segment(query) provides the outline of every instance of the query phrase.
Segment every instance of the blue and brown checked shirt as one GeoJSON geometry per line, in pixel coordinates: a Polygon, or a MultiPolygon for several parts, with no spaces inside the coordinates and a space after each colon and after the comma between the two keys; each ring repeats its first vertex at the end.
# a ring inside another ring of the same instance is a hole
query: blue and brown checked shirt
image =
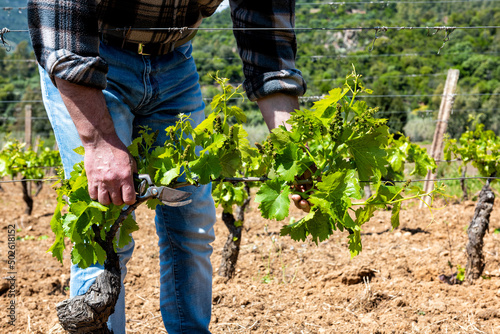
{"type": "MultiPolygon", "coordinates": [[[[188,37],[196,31],[188,29],[156,30],[149,30],[149,28],[196,28],[200,26],[202,19],[212,15],[223,0],[28,0],[28,19],[31,38],[37,60],[52,78],[57,77],[78,84],[104,89],[106,85],[107,63],[99,55],[99,39],[119,38],[132,43],[155,44],[168,44],[188,37]]],[[[295,67],[296,39],[293,29],[295,0],[230,0],[231,10],[234,32],[242,61],[245,78],[244,87],[249,98],[253,100],[278,92],[298,96],[304,94],[306,86],[301,74],[295,67]],[[246,28],[270,28],[268,29],[250,30],[246,28]]]]}

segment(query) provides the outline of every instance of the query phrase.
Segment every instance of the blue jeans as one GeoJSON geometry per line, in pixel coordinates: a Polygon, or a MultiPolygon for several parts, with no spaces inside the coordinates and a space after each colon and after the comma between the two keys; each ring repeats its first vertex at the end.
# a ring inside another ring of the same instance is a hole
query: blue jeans
{"type": "MultiPolygon", "coordinates": [[[[161,145],[166,141],[165,128],[174,124],[179,113],[189,114],[195,126],[204,119],[204,106],[198,81],[199,77],[191,54],[192,48],[190,41],[161,57],[144,56],[101,44],[100,55],[109,63],[108,83],[104,95],[119,138],[128,146],[137,134],[141,126],[148,126],[154,131],[159,130],[157,143],[161,145]]],[[[182,333],[208,333],[211,311],[212,269],[210,261],[212,250],[210,244],[214,239],[215,208],[211,193],[211,185],[197,187],[193,186],[180,188],[191,192],[192,204],[180,207],[157,206],[155,222],[159,240],[160,262],[160,308],[165,327],[169,334],[182,333]]],[[[83,158],[72,150],[82,145],[74,125],[62,101],[59,93],[44,70],[40,68],[43,99],[60,151],[66,176],[70,173],[74,164],[83,158]]],[[[134,247],[134,240],[119,251],[122,274],[122,290],[114,313],[108,321],[108,326],[116,334],[125,333],[125,292],[123,281],[127,271],[126,265],[131,257],[134,247]]],[[[74,264],[71,269],[70,297],[85,293],[103,268],[98,264],[83,270],[74,264]]]]}

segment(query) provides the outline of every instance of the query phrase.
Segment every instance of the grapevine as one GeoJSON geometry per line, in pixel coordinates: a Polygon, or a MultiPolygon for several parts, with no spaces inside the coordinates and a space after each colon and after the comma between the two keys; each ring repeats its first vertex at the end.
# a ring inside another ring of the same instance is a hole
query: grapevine
{"type": "MultiPolygon", "coordinates": [[[[228,84],[228,79],[215,78],[222,88],[222,93],[214,97],[211,106],[213,112],[194,128],[188,115],[180,114],[176,124],[165,129],[169,139],[161,146],[154,145],[157,134],[144,127],[129,147],[129,151],[136,160],[139,173],[148,175],[156,186],[178,187],[213,183],[213,194],[217,205],[222,205],[224,213],[231,214],[233,204],[243,205],[249,195],[249,185],[259,187],[255,197],[263,218],[283,220],[289,215],[290,197],[298,184],[309,184],[309,190],[300,193],[311,205],[311,211],[302,219],[281,228],[281,235],[288,235],[295,240],[304,240],[309,236],[316,244],[327,239],[337,230],[348,231],[349,249],[353,257],[361,251],[361,226],[371,218],[377,209],[392,209],[391,225],[395,228],[399,225],[399,214],[403,201],[428,195],[408,181],[403,184],[382,181],[390,169],[401,173],[405,159],[390,162],[390,155],[397,151],[404,155],[412,149],[414,154],[411,159],[418,159],[418,172],[435,168],[435,164],[406,140],[390,140],[386,120],[375,118],[376,109],[368,107],[364,101],[357,101],[357,94],[372,92],[363,86],[360,76],[354,70],[346,79],[344,87],[331,90],[325,98],[315,103],[311,110],[296,110],[289,119],[290,131],[282,125],[272,130],[265,141],[252,147],[242,124],[247,120],[244,113],[238,106],[228,106],[228,100],[243,93],[228,84]],[[374,189],[373,195],[363,201],[361,187],[369,183],[374,189]],[[246,185],[241,182],[252,182],[246,185]]],[[[57,238],[49,251],[62,262],[66,237],[72,241],[71,261],[83,269],[98,262],[106,268],[86,294],[65,301],[57,305],[59,319],[65,329],[78,328],[106,333],[106,318],[112,313],[120,288],[116,285],[119,268],[115,247],[123,247],[131,241],[131,234],[139,228],[130,212],[141,203],[130,206],[103,205],[90,199],[84,166],[81,161],[75,165],[69,179],[63,180],[56,189],[58,203],[50,225],[57,238]],[[85,301],[96,291],[103,291],[97,302],[101,307],[98,312],[85,301]],[[72,309],[81,309],[86,318],[73,318],[72,309]]],[[[158,198],[146,200],[149,209],[162,204],[158,198]]],[[[227,222],[237,227],[241,222],[227,218],[227,222]]],[[[84,154],[82,147],[76,152],[84,154]]]]}
{"type": "Polygon", "coordinates": [[[43,146],[43,142],[39,144],[36,150],[33,150],[24,143],[20,143],[18,140],[7,137],[4,145],[0,151],[0,177],[9,177],[13,180],[20,175],[22,181],[23,199],[26,205],[26,213],[30,215],[33,208],[33,198],[41,191],[43,183],[41,181],[37,181],[37,190],[34,196],[29,192],[28,184],[29,180],[40,180],[46,177],[48,171],[52,168],[61,166],[61,162],[59,152],[43,146]]]}
{"type": "Polygon", "coordinates": [[[465,270],[465,278],[471,283],[482,275],[485,265],[485,257],[483,251],[483,241],[485,234],[488,229],[489,221],[495,199],[495,195],[490,185],[496,179],[490,179],[500,174],[500,137],[496,136],[494,132],[490,130],[484,131],[484,124],[478,124],[474,122],[475,129],[463,133],[458,141],[455,139],[447,139],[445,149],[445,160],[451,160],[452,156],[461,161],[460,170],[470,163],[477,169],[481,176],[488,178],[479,195],[479,199],[476,205],[474,216],[471,221],[467,230],[469,240],[466,247],[467,257],[467,262],[465,270]]]}
{"type": "MultiPolygon", "coordinates": [[[[137,161],[139,173],[149,174],[156,185],[163,185],[175,188],[188,184],[206,184],[213,181],[214,199],[229,213],[233,204],[241,203],[247,196],[241,183],[228,182],[224,179],[245,176],[256,176],[265,181],[251,184],[259,187],[255,199],[264,218],[281,221],[288,216],[290,202],[289,195],[295,192],[293,186],[301,182],[309,182],[313,187],[303,195],[312,204],[312,210],[303,219],[282,228],[281,233],[295,240],[305,240],[309,235],[316,244],[326,239],[336,230],[349,232],[349,250],[353,256],[362,251],[361,226],[370,219],[377,209],[392,209],[392,227],[398,227],[401,204],[405,199],[418,198],[425,194],[416,186],[383,182],[382,178],[387,175],[389,165],[394,170],[394,147],[411,146],[404,141],[389,146],[389,132],[384,119],[373,118],[376,110],[357,100],[357,94],[371,92],[363,86],[360,75],[353,71],[346,79],[344,87],[331,90],[325,98],[315,103],[311,110],[298,110],[290,117],[291,132],[282,125],[273,130],[264,142],[252,147],[246,138],[247,134],[242,125],[246,117],[239,107],[227,105],[230,99],[241,92],[227,84],[227,79],[215,78],[222,88],[222,93],[216,96],[211,104],[213,112],[194,129],[188,115],[181,114],[177,123],[165,130],[170,137],[163,146],[153,147],[155,135],[146,128],[141,130],[141,136],[135,139],[129,149],[137,161]],[[374,188],[374,194],[366,200],[362,200],[362,185],[368,183],[374,188]],[[311,176],[305,181],[299,179],[307,170],[311,176]]],[[[95,240],[95,235],[100,234],[103,239],[120,213],[122,207],[113,205],[105,206],[91,200],[88,194],[85,170],[80,162],[57,190],[59,202],[51,225],[57,239],[50,250],[61,262],[64,248],[64,238],[68,237],[74,244],[71,254],[72,262],[83,268],[97,262],[104,264],[106,254],[95,240]],[[63,198],[70,198],[67,213],[62,213],[67,203],[63,198]]],[[[124,222],[115,241],[121,247],[131,240],[129,234],[139,228],[130,215],[124,222]]],[[[429,160],[421,160],[419,170],[434,169],[435,165],[429,160]]],[[[162,202],[152,198],[147,204],[152,209],[162,202]]]]}

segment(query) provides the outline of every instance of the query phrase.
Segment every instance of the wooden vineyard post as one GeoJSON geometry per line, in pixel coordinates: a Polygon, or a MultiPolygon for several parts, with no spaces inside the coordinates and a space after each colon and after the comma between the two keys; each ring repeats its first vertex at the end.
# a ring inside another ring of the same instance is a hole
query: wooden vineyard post
{"type": "Polygon", "coordinates": [[[25,108],[25,141],[27,148],[31,147],[32,143],[32,106],[30,105],[26,105],[25,108]]]}
{"type": "MultiPolygon", "coordinates": [[[[451,113],[452,107],[454,102],[456,89],[459,76],[459,70],[449,68],[443,93],[440,107],[435,131],[431,148],[430,156],[436,160],[438,160],[442,157],[443,149],[443,142],[444,134],[446,133],[448,121],[451,113]]],[[[424,184],[424,191],[427,193],[433,190],[434,184],[433,180],[436,180],[436,174],[429,171],[426,176],[426,180],[424,184]]],[[[431,199],[428,195],[423,199],[428,206],[431,200],[431,199]]],[[[425,203],[421,202],[419,207],[423,208],[425,203]]]]}

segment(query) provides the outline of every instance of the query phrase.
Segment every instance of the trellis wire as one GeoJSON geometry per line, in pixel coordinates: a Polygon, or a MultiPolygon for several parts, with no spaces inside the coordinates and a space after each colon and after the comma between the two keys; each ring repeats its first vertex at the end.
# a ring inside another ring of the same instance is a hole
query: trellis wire
{"type": "MultiPolygon", "coordinates": [[[[296,2],[295,5],[298,6],[315,6],[328,5],[332,6],[345,5],[378,5],[401,4],[427,4],[450,3],[455,3],[492,2],[496,2],[500,1],[500,0],[446,0],[426,1],[423,0],[419,1],[362,1],[356,2],[352,1],[338,2],[314,2],[310,3],[302,2],[296,2]]],[[[2,7],[2,10],[7,11],[11,11],[15,10],[20,11],[29,9],[26,7],[2,7]]]]}
{"type": "MultiPolygon", "coordinates": [[[[103,29],[103,31],[164,31],[171,32],[175,31],[179,32],[188,31],[210,32],[221,31],[295,31],[299,32],[306,31],[355,31],[372,30],[376,31],[397,30],[426,30],[430,31],[433,30],[437,31],[458,30],[489,29],[498,29],[500,26],[420,26],[416,27],[412,26],[378,26],[374,27],[297,27],[293,28],[285,27],[247,27],[243,28],[233,27],[180,27],[138,28],[131,27],[117,28],[103,29]]],[[[12,30],[5,28],[3,28],[8,30],[2,34],[9,32],[29,32],[29,29],[16,29],[12,30]]]]}
{"type": "MultiPolygon", "coordinates": [[[[468,180],[473,179],[481,179],[500,180],[500,177],[490,177],[474,176],[469,177],[460,177],[450,178],[428,179],[420,179],[410,180],[410,182],[421,182],[432,181],[436,182],[443,181],[468,180]]],[[[32,181],[37,182],[60,181],[62,179],[56,178],[50,178],[48,179],[33,179],[11,180],[4,180],[0,181],[0,183],[14,183],[27,182],[32,181]]],[[[262,182],[268,180],[264,178],[228,178],[223,180],[225,182],[262,182]]],[[[409,180],[392,180],[390,181],[380,181],[383,183],[405,183],[409,180]]],[[[378,183],[375,181],[358,181],[364,183],[378,183]]]]}
{"type": "MultiPolygon", "coordinates": [[[[395,94],[375,95],[361,95],[357,97],[362,98],[391,98],[406,97],[410,98],[417,97],[434,97],[455,96],[453,97],[462,96],[500,96],[500,93],[462,93],[458,94],[403,94],[399,95],[395,94]]],[[[9,100],[7,101],[0,101],[0,104],[19,103],[43,103],[43,100],[25,100],[27,101],[19,100],[9,100]]],[[[327,96],[305,96],[299,97],[300,100],[309,101],[314,101],[319,100],[327,96]]],[[[228,100],[242,100],[247,99],[242,97],[234,97],[228,100]]],[[[213,99],[210,97],[205,97],[204,100],[206,101],[210,101],[213,99]]]]}
{"type": "MultiPolygon", "coordinates": [[[[374,5],[381,4],[379,5],[398,4],[426,4],[449,3],[456,3],[479,2],[496,2],[500,1],[500,0],[438,0],[434,1],[362,1],[356,2],[352,1],[340,2],[316,2],[310,3],[300,2],[296,2],[295,6],[307,6],[330,5],[356,5],[360,4],[367,5],[374,5]]],[[[20,11],[29,9],[26,7],[2,7],[2,10],[7,11],[11,11],[16,10],[20,11]]]]}
{"type": "MultiPolygon", "coordinates": [[[[300,52],[295,59],[306,58],[315,59],[328,58],[332,58],[336,59],[343,58],[365,58],[388,57],[402,57],[425,56],[435,56],[436,53],[423,52],[419,53],[406,53],[372,54],[371,53],[365,54],[353,54],[323,55],[300,55],[300,52]]],[[[196,60],[239,60],[242,58],[236,57],[196,57],[196,60]]],[[[2,62],[36,62],[36,59],[3,59],[2,62]]],[[[474,50],[467,52],[471,53],[476,54],[484,54],[491,55],[500,54],[500,52],[496,52],[492,51],[485,52],[474,50]]],[[[459,52],[454,52],[452,53],[446,53],[446,56],[463,54],[459,52]]]]}
{"type": "Polygon", "coordinates": [[[496,2],[500,1],[500,0],[437,0],[435,1],[362,1],[356,2],[352,1],[338,2],[315,2],[311,3],[299,2],[296,3],[297,6],[318,5],[328,5],[332,6],[347,5],[359,5],[357,4],[366,5],[375,5],[404,4],[427,4],[450,3],[485,2],[496,2]]]}

